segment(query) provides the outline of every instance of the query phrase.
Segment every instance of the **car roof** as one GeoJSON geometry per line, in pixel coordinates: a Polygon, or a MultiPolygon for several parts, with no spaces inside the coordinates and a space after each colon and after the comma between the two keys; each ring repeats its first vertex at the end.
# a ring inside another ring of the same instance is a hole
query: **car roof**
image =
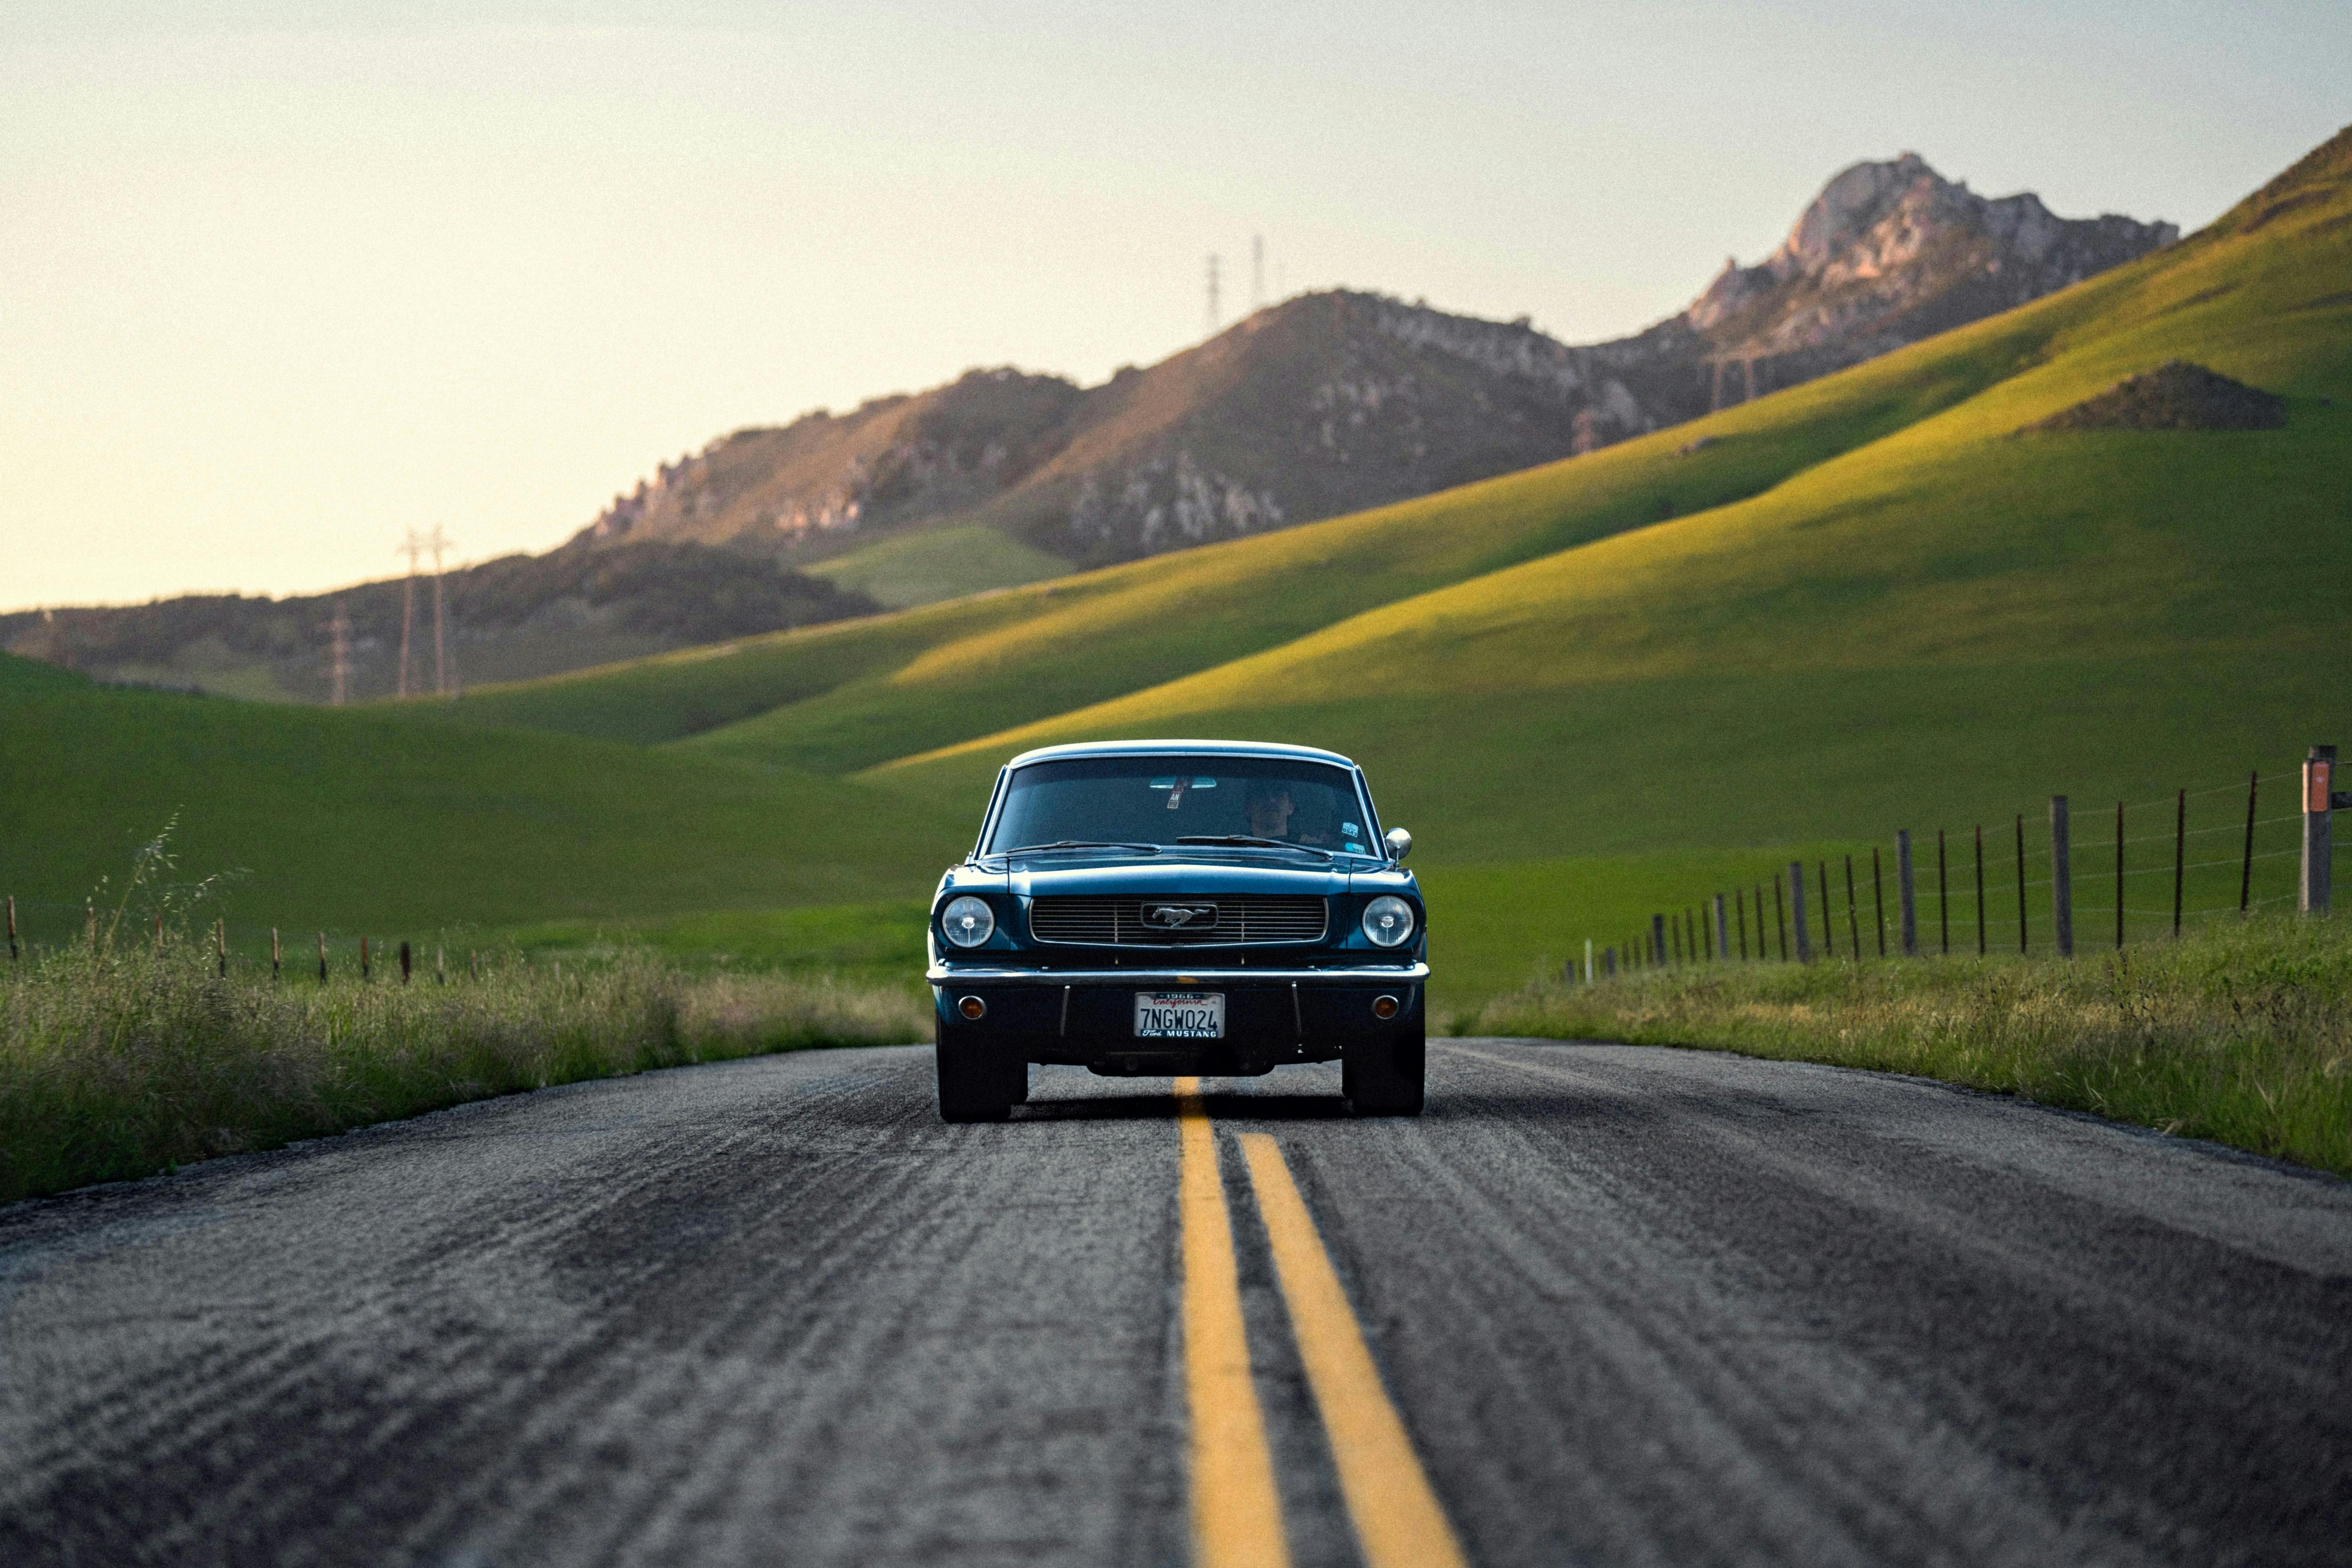
{"type": "Polygon", "coordinates": [[[1352,769],[1357,765],[1348,757],[1328,750],[1278,742],[1208,739],[1154,739],[1069,743],[1030,750],[1014,757],[1005,765],[1009,768],[1043,761],[1079,758],[1182,754],[1284,758],[1337,764],[1352,769]]]}

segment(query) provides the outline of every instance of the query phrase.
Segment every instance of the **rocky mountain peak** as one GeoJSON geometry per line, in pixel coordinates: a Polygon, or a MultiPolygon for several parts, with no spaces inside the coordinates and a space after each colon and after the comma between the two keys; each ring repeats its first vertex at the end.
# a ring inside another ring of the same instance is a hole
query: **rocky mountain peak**
{"type": "MultiPolygon", "coordinates": [[[[1847,363],[2056,289],[2178,238],[2177,226],[2108,216],[2074,221],[2057,217],[2032,192],[1989,199],[1942,175],[1916,153],[1905,153],[1892,160],[1857,163],[1834,175],[1803,211],[1779,248],[1752,268],[1731,260],[1679,320],[1718,356],[1746,360],[1844,346],[1847,363]],[[1923,311],[1915,327],[1902,319],[1923,311]]],[[[1838,364],[1807,365],[1810,375],[1838,364]]]]}

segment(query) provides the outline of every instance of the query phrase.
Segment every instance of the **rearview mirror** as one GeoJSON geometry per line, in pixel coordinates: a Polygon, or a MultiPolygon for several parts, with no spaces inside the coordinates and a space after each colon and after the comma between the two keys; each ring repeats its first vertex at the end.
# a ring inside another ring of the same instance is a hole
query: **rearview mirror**
{"type": "Polygon", "coordinates": [[[1412,837],[1408,831],[1401,827],[1390,829],[1384,836],[1383,842],[1392,860],[1402,863],[1410,852],[1412,845],[1412,837]]]}

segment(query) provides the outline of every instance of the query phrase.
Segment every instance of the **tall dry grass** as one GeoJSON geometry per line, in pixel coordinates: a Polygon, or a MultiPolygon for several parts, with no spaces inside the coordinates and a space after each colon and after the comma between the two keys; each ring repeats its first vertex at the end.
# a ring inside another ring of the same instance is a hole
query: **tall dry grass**
{"type": "Polygon", "coordinates": [[[1626,975],[1589,987],[1541,983],[1451,1020],[1455,1031],[1724,1048],[1749,1055],[1912,1073],[2033,1099],[2352,1175],[2352,922],[2277,918],[2221,925],[2184,941],[2063,959],[1948,958],[1706,965],[1626,975]]]}
{"type": "Polygon", "coordinates": [[[688,976],[642,952],[567,970],[507,957],[439,984],[427,971],[405,986],[394,977],[285,980],[235,972],[223,980],[205,944],[181,941],[126,949],[103,937],[96,945],[34,956],[0,973],[0,1201],[156,1172],[205,1157],[264,1148],[499,1094],[604,1076],[815,1046],[904,1042],[928,1037],[929,1008],[908,990],[760,973],[688,976]]]}

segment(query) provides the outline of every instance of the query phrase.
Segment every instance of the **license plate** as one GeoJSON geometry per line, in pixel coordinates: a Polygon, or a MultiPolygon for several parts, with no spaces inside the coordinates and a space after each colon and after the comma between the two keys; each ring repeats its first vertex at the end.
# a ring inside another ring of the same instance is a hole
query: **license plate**
{"type": "Polygon", "coordinates": [[[1223,994],[1181,993],[1147,993],[1135,995],[1134,1035],[1139,1038],[1192,1038],[1216,1039],[1224,1037],[1225,998],[1223,994]]]}

